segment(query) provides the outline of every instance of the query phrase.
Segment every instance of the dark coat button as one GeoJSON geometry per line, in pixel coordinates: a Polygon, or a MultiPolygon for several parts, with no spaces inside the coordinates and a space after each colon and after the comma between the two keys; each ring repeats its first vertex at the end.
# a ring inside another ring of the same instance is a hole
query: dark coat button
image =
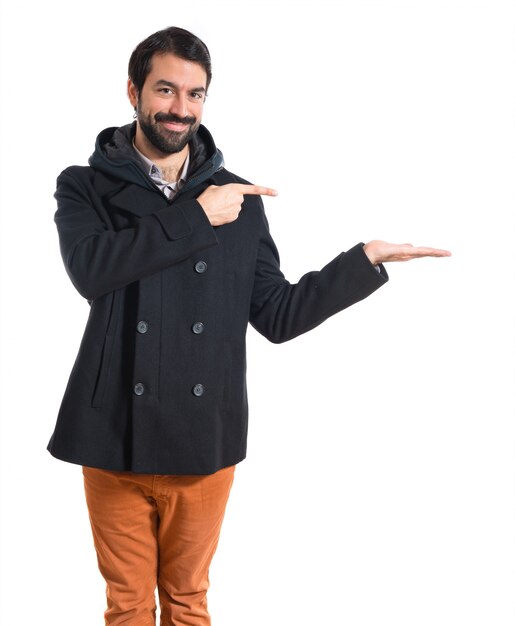
{"type": "Polygon", "coordinates": [[[193,323],[192,329],[193,333],[198,335],[199,334],[203,333],[204,329],[204,325],[202,322],[198,322],[194,324],[193,323]]]}
{"type": "Polygon", "coordinates": [[[192,391],[195,396],[199,397],[203,395],[204,393],[204,386],[201,384],[197,384],[193,387],[192,391]]]}
{"type": "Polygon", "coordinates": [[[137,325],[137,331],[142,334],[146,333],[148,330],[149,326],[147,322],[145,321],[139,321],[137,325]]]}
{"type": "Polygon", "coordinates": [[[196,263],[194,267],[195,271],[200,274],[206,272],[207,268],[207,263],[204,261],[200,261],[196,263]]]}
{"type": "Polygon", "coordinates": [[[144,394],[145,390],[145,388],[143,384],[141,383],[136,383],[134,386],[133,390],[135,394],[135,395],[140,396],[144,394]]]}

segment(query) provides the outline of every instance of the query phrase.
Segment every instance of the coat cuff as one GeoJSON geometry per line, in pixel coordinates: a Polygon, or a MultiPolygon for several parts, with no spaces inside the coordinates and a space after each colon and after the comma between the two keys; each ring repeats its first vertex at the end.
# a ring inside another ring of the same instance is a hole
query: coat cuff
{"type": "Polygon", "coordinates": [[[346,252],[342,253],[347,257],[347,260],[353,259],[354,262],[358,271],[369,278],[371,278],[381,284],[383,284],[389,280],[389,277],[383,264],[380,263],[376,265],[372,264],[364,250],[365,243],[361,242],[350,249],[346,252]]]}

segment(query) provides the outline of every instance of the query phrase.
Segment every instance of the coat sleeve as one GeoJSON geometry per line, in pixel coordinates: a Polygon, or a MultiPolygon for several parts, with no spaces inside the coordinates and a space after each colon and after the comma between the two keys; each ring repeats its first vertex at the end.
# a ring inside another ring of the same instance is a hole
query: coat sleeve
{"type": "Polygon", "coordinates": [[[74,173],[74,168],[69,168],[58,177],[55,195],[58,207],[55,216],[59,237],[61,253],[67,271],[75,287],[83,297],[92,300],[181,261],[198,251],[218,244],[216,234],[202,208],[196,200],[179,201],[140,218],[135,226],[116,231],[109,227],[109,219],[100,200],[82,178],[74,173]]]}
{"type": "Polygon", "coordinates": [[[371,264],[363,249],[362,243],[339,255],[319,271],[312,271],[301,277],[297,284],[289,284],[280,269],[279,254],[270,234],[265,216],[263,211],[263,227],[256,264],[254,286],[252,295],[250,321],[254,328],[272,342],[279,343],[289,340],[312,329],[334,314],[365,298],[388,281],[388,275],[382,265],[375,267],[371,264]]]}

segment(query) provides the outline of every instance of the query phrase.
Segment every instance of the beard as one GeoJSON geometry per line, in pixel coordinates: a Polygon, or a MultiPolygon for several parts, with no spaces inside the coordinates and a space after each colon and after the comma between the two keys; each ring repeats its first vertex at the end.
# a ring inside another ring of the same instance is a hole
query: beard
{"type": "Polygon", "coordinates": [[[181,152],[190,141],[197,131],[201,123],[194,116],[190,116],[182,118],[173,114],[160,113],[156,113],[153,118],[149,115],[144,115],[138,103],[137,110],[137,119],[142,131],[150,143],[157,149],[165,154],[171,154],[181,152]],[[174,122],[188,124],[189,127],[182,131],[171,131],[163,126],[158,122],[174,122]]]}

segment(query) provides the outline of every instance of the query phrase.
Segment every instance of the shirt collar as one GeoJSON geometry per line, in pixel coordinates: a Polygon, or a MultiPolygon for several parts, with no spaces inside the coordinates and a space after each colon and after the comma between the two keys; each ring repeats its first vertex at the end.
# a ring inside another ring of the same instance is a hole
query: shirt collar
{"type": "Polygon", "coordinates": [[[180,182],[179,186],[185,182],[187,178],[187,173],[190,159],[189,150],[181,171],[181,175],[178,181],[172,183],[163,179],[161,169],[154,163],[138,150],[133,140],[133,147],[139,157],[148,168],[148,174],[153,181],[159,185],[166,185],[174,187],[180,182]]]}

